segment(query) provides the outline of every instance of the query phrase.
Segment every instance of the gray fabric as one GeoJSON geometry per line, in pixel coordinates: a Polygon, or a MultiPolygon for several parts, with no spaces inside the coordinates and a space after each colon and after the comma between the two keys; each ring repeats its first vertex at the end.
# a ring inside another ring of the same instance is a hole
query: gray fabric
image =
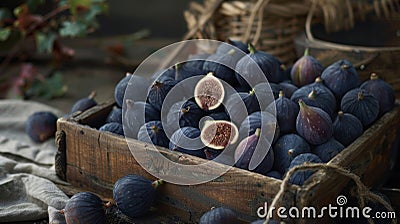
{"type": "Polygon", "coordinates": [[[59,116],[63,115],[55,109],[39,103],[26,101],[14,100],[4,100],[0,102],[0,218],[1,222],[10,222],[36,220],[49,217],[51,223],[65,223],[63,216],[59,211],[64,207],[68,198],[54,183],[67,184],[59,179],[56,175],[54,169],[54,158],[56,151],[55,140],[52,138],[43,143],[35,143],[24,133],[24,125],[25,121],[29,115],[37,111],[50,111],[59,116]]]}

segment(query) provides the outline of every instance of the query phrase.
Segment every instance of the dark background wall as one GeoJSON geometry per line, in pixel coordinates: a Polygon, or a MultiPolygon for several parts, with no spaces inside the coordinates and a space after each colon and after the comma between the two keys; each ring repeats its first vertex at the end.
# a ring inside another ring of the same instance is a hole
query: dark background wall
{"type": "Polygon", "coordinates": [[[183,36],[187,29],[183,14],[184,10],[188,8],[189,1],[185,0],[135,0],[131,1],[123,0],[109,0],[110,11],[109,15],[101,18],[101,30],[98,32],[103,35],[106,34],[125,34],[134,32],[143,29],[149,29],[152,37],[166,37],[170,38],[173,37],[179,38],[183,36]]]}

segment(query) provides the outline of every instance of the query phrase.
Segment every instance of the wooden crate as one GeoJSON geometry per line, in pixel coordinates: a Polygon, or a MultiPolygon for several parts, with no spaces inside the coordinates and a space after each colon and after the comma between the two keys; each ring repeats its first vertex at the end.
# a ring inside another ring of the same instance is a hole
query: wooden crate
{"type": "MultiPolygon", "coordinates": [[[[58,152],[56,157],[57,171],[58,175],[79,189],[94,192],[106,198],[112,198],[112,184],[121,176],[131,173],[142,175],[148,178],[156,179],[150,175],[136,162],[129,149],[125,138],[110,133],[100,132],[95,128],[102,124],[114,105],[112,100],[71,118],[60,118],[57,123],[57,136],[58,152]]],[[[227,173],[212,181],[203,184],[188,186],[177,185],[167,183],[159,188],[159,195],[155,207],[163,214],[177,217],[184,222],[196,222],[204,212],[215,206],[225,206],[229,207],[238,213],[243,221],[252,221],[257,219],[257,209],[266,202],[270,205],[280,188],[282,181],[237,168],[231,168],[227,173]]],[[[396,103],[396,107],[378,120],[353,143],[329,162],[343,167],[360,176],[364,183],[371,187],[380,183],[393,163],[397,149],[395,142],[400,123],[400,106],[396,103]]],[[[287,208],[294,206],[301,208],[305,206],[314,206],[319,207],[336,203],[336,198],[350,180],[333,172],[318,171],[302,186],[290,185],[283,197],[278,204],[287,208]]],[[[203,159],[167,150],[159,147],[158,150],[165,156],[171,160],[186,164],[198,164],[204,162],[203,159]]],[[[132,143],[137,147],[147,147],[149,144],[131,139],[132,143]]],[[[315,220],[320,223],[321,219],[315,220]]]]}

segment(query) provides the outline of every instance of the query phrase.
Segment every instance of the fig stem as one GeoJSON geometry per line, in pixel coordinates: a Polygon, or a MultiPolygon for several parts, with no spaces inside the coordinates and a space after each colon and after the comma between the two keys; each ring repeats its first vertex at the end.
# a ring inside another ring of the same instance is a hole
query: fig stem
{"type": "Polygon", "coordinates": [[[95,92],[97,91],[92,91],[88,97],[88,99],[94,99],[97,93],[95,92]]]}
{"type": "Polygon", "coordinates": [[[253,87],[249,92],[250,95],[254,95],[255,93],[255,89],[253,87]]]}
{"type": "Polygon", "coordinates": [[[338,115],[339,120],[342,116],[343,118],[344,112],[343,111],[339,111],[338,114],[338,115]]]}
{"type": "Polygon", "coordinates": [[[301,109],[302,108],[306,108],[307,106],[303,100],[301,98],[298,102],[298,103],[301,109]]]}
{"type": "Polygon", "coordinates": [[[150,128],[156,133],[159,131],[157,126],[154,125],[150,128]]]}
{"type": "Polygon", "coordinates": [[[358,95],[358,100],[363,100],[364,98],[364,96],[361,90],[360,92],[359,90],[358,95]]]}
{"type": "Polygon", "coordinates": [[[316,83],[322,83],[323,81],[323,80],[319,75],[315,80],[316,83]]]}
{"type": "Polygon", "coordinates": [[[178,70],[179,68],[179,64],[175,64],[174,66],[175,70],[175,80],[178,80],[179,78],[179,74],[178,70]]]}
{"type": "Polygon", "coordinates": [[[228,55],[233,55],[235,53],[235,49],[232,49],[228,51],[228,55]]]}
{"type": "Polygon", "coordinates": [[[316,92],[314,88],[308,95],[308,99],[310,99],[314,100],[316,97],[316,92]]]}
{"type": "Polygon", "coordinates": [[[261,131],[260,127],[259,129],[258,127],[255,131],[255,135],[258,137],[260,137],[261,131]]]}
{"type": "Polygon", "coordinates": [[[153,188],[155,188],[155,189],[159,187],[160,185],[164,183],[164,180],[160,179],[156,180],[152,183],[153,188]]]}
{"type": "Polygon", "coordinates": [[[343,70],[348,69],[350,66],[346,64],[343,64],[341,67],[343,70]]]}
{"type": "Polygon", "coordinates": [[[285,96],[284,92],[282,91],[284,90],[280,90],[279,93],[279,97],[281,98],[285,96]]]}
{"type": "Polygon", "coordinates": [[[304,52],[304,56],[308,56],[309,54],[309,48],[306,48],[304,52]]]}
{"type": "Polygon", "coordinates": [[[256,51],[255,47],[250,43],[248,45],[248,49],[250,53],[250,54],[254,54],[256,51]]]}
{"type": "Polygon", "coordinates": [[[370,78],[370,80],[377,80],[379,78],[377,74],[375,73],[371,73],[370,78]]]}

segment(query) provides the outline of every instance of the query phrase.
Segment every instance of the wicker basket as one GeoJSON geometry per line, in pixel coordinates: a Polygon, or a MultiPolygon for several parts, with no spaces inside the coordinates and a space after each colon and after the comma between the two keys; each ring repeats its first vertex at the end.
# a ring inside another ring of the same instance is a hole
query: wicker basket
{"type": "Polygon", "coordinates": [[[334,31],[351,28],[355,20],[363,18],[369,12],[374,11],[379,15],[383,14],[387,15],[394,11],[398,2],[397,0],[374,0],[373,2],[360,0],[241,0],[228,0],[224,1],[220,0],[205,0],[203,5],[193,2],[189,5],[189,9],[185,13],[185,17],[189,31],[183,39],[198,38],[204,38],[221,40],[234,39],[240,40],[244,42],[250,42],[261,50],[266,51],[276,56],[285,64],[291,64],[296,58],[295,48],[293,40],[298,32],[304,29],[306,19],[311,7],[315,7],[313,22],[324,22],[327,31],[334,31]]]}

